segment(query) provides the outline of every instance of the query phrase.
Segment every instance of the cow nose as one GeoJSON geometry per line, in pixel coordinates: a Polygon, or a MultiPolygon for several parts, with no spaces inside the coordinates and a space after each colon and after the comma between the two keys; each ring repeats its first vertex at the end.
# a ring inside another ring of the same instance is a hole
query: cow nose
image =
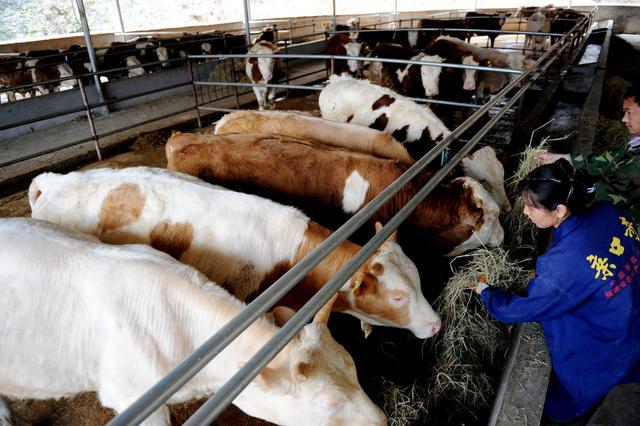
{"type": "Polygon", "coordinates": [[[434,335],[438,333],[438,332],[441,328],[442,324],[441,320],[437,320],[432,326],[432,334],[434,335]]]}

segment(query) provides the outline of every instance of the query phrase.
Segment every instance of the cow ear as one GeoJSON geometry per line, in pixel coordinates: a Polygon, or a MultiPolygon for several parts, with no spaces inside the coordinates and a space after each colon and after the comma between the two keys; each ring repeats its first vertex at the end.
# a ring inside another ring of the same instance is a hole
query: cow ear
{"type": "Polygon", "coordinates": [[[321,323],[326,325],[328,322],[329,316],[335,302],[338,296],[338,292],[332,296],[332,297],[316,314],[313,321],[315,323],[321,323]]]}
{"type": "Polygon", "coordinates": [[[311,373],[311,364],[309,359],[302,360],[297,360],[292,364],[291,373],[291,378],[295,383],[299,383],[305,381],[310,377],[311,373]]]}
{"type": "Polygon", "coordinates": [[[286,382],[284,379],[283,371],[280,369],[269,367],[265,367],[258,375],[254,380],[256,384],[265,390],[272,392],[279,392],[283,393],[286,392],[286,382]]]}
{"type": "Polygon", "coordinates": [[[278,306],[273,308],[272,312],[273,319],[275,324],[281,327],[285,324],[295,315],[296,311],[288,307],[284,306],[278,306]]]}
{"type": "Polygon", "coordinates": [[[382,276],[384,273],[384,266],[379,262],[376,262],[372,263],[369,269],[369,271],[372,275],[377,276],[382,276]]]}

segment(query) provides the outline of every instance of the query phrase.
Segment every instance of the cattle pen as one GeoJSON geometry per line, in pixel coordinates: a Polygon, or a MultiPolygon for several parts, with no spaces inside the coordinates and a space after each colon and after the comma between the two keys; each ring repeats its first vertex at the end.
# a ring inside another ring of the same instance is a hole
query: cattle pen
{"type": "MultiPolygon", "coordinates": [[[[335,231],[308,256],[275,281],[273,285],[248,304],[243,311],[126,410],[111,420],[112,425],[139,424],[194,376],[229,343],[266,312],[348,237],[364,242],[360,251],[280,329],[279,333],[243,365],[238,372],[183,424],[211,424],[330,298],[387,239],[478,144],[490,145],[506,155],[516,155],[534,136],[541,123],[562,113],[555,107],[569,97],[576,99],[583,114],[545,134],[560,135],[578,127],[577,143],[571,148],[589,150],[595,136],[595,119],[603,94],[604,76],[614,25],[613,20],[599,19],[599,9],[591,9],[567,33],[557,34],[558,40],[536,58],[532,65],[522,71],[508,67],[496,71],[514,77],[485,103],[412,97],[413,101],[457,108],[467,111],[453,121],[452,132],[406,170],[404,174],[345,222],[344,217],[324,219],[335,231]],[[440,162],[434,177],[371,238],[363,229],[369,218],[420,172],[440,162]],[[599,45],[596,61],[579,65],[588,45],[599,45]]],[[[109,99],[105,99],[97,87],[76,78],[78,88],[0,105],[0,143],[8,147],[0,157],[0,193],[13,194],[30,178],[43,171],[68,170],[79,162],[124,150],[128,140],[142,129],[153,130],[168,127],[191,130],[196,123],[195,133],[212,133],[207,126],[216,123],[222,115],[254,104],[251,88],[271,88],[277,91],[276,109],[299,109],[316,116],[317,97],[337,60],[424,66],[424,61],[325,54],[328,36],[341,32],[334,28],[327,37],[312,18],[298,24],[288,20],[272,20],[291,37],[280,40],[280,53],[267,55],[240,53],[245,47],[214,54],[188,54],[182,66],[147,75],[110,81],[104,87],[109,99]],[[245,60],[250,57],[281,59],[285,64],[285,76],[281,83],[252,83],[244,75],[245,60]],[[42,143],[41,131],[55,135],[57,130],[67,129],[42,143]],[[311,28],[311,34],[294,34],[311,28]]],[[[542,361],[532,367],[529,359],[535,352],[537,360],[545,357],[540,332],[528,324],[513,331],[510,351],[495,382],[497,386],[491,405],[475,415],[475,421],[491,424],[538,424],[550,367],[542,361]]],[[[404,335],[386,340],[381,335],[376,342],[388,345],[386,350],[396,362],[395,366],[402,370],[399,345],[410,340],[404,335]]],[[[519,19],[514,29],[495,33],[514,42],[513,49],[522,50],[519,37],[538,36],[538,32],[521,31],[519,19]]],[[[425,62],[431,66],[496,72],[489,66],[425,62]]],[[[393,22],[401,32],[417,30],[413,16],[393,22]]],[[[430,419],[417,419],[403,424],[442,424],[445,413],[430,419]]],[[[428,276],[435,263],[419,255],[424,264],[417,265],[422,277],[428,276]]],[[[441,280],[450,274],[446,260],[432,273],[441,280]]],[[[353,336],[346,332],[338,341],[354,351],[353,336]]],[[[389,30],[373,28],[391,23],[373,22],[363,33],[389,30]]],[[[361,378],[368,392],[380,382],[361,378]]],[[[423,352],[422,344],[408,343],[411,352],[423,352]]],[[[384,371],[373,368],[367,370],[384,378],[384,371]]],[[[366,354],[359,354],[354,361],[365,363],[366,354]]],[[[241,37],[248,39],[253,32],[247,30],[241,37]]],[[[56,81],[68,81],[74,77],[64,77],[56,81]]],[[[100,76],[100,71],[83,77],[100,76]]],[[[433,299],[433,288],[426,299],[433,299]]],[[[412,254],[420,248],[407,249],[412,254]]]]}

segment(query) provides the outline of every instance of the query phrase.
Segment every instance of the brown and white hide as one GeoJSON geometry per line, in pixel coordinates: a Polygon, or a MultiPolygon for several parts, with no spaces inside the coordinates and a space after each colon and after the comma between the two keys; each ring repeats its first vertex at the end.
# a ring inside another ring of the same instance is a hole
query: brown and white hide
{"type": "MultiPolygon", "coordinates": [[[[280,65],[281,61],[279,58],[261,57],[247,57],[245,64],[245,71],[251,83],[258,84],[274,84],[278,82],[280,71],[280,65]]],[[[275,99],[276,89],[265,87],[253,87],[260,111],[267,107],[272,110],[275,106],[275,99]]],[[[248,53],[261,54],[275,54],[280,53],[274,44],[266,41],[260,41],[249,49],[248,53]]]]}

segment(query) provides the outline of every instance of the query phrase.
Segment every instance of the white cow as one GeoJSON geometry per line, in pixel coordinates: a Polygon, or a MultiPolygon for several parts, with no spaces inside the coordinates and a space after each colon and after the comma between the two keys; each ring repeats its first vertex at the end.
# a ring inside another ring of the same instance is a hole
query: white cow
{"type": "MultiPolygon", "coordinates": [[[[300,211],[257,196],[232,191],[203,182],[190,176],[162,169],[141,167],[118,170],[101,169],[65,174],[46,173],[34,178],[28,194],[33,218],[46,220],[96,236],[108,243],[145,243],[166,252],[182,262],[193,266],[243,300],[266,288],[330,235],[330,231],[311,221],[300,211]]],[[[370,324],[408,328],[421,338],[431,337],[440,329],[440,320],[422,294],[417,268],[394,241],[389,241],[346,282],[340,292],[336,309],[353,315],[370,324]],[[367,285],[355,291],[364,280],[367,285]]],[[[359,251],[360,246],[345,241],[280,303],[297,309],[316,292],[359,251]]]]}
{"type": "Polygon", "coordinates": [[[370,153],[378,157],[396,159],[404,163],[413,165],[414,161],[407,151],[405,147],[388,134],[377,130],[353,124],[341,123],[320,118],[307,116],[296,112],[272,111],[238,111],[225,115],[216,125],[214,134],[221,135],[234,133],[284,135],[307,140],[360,152],[370,153]]]}
{"type": "MultiPolygon", "coordinates": [[[[276,58],[260,57],[248,57],[245,63],[245,70],[248,77],[252,83],[261,84],[277,83],[280,65],[280,59],[276,58]]],[[[260,110],[263,110],[267,105],[268,100],[270,110],[274,108],[276,88],[252,87],[256,96],[258,104],[260,110]]],[[[279,53],[277,47],[273,44],[267,41],[259,41],[250,48],[248,53],[261,54],[272,54],[279,53]]]]}
{"type": "MultiPolygon", "coordinates": [[[[111,246],[102,244],[92,237],[66,230],[45,222],[22,218],[0,220],[0,241],[12,243],[0,245],[0,329],[2,340],[0,347],[0,394],[16,398],[59,398],[87,391],[96,391],[102,405],[121,412],[218,330],[245,308],[243,304],[195,270],[145,245],[111,246]]],[[[307,325],[233,402],[250,415],[280,424],[295,425],[384,425],[385,417],[359,386],[352,357],[331,336],[326,325],[326,313],[320,313],[317,322],[307,325]]],[[[215,393],[279,328],[263,318],[256,321],[167,402],[177,403],[215,393]]],[[[144,422],[151,425],[169,424],[169,411],[164,405],[144,422]]]]}
{"type": "Polygon", "coordinates": [[[328,85],[320,92],[319,103],[322,117],[329,120],[358,124],[379,130],[392,135],[398,141],[404,143],[413,158],[418,158],[451,133],[437,116],[426,106],[418,104],[386,88],[375,85],[365,80],[361,80],[345,77],[331,76],[328,85]]]}

